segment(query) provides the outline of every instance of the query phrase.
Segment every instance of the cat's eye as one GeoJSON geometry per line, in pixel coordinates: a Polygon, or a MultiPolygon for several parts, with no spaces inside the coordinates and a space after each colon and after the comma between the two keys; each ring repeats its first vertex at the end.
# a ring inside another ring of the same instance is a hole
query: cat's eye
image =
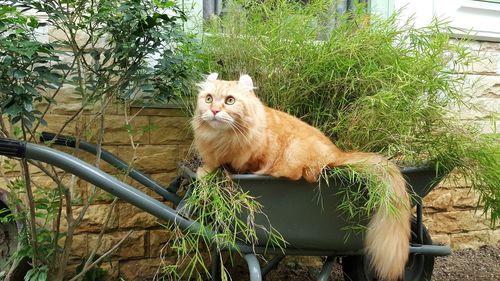
{"type": "Polygon", "coordinates": [[[228,96],[225,101],[226,104],[231,105],[235,103],[235,98],[231,96],[228,96]]]}
{"type": "Polygon", "coordinates": [[[213,99],[214,98],[210,95],[207,95],[205,99],[205,102],[208,103],[212,103],[213,99]]]}

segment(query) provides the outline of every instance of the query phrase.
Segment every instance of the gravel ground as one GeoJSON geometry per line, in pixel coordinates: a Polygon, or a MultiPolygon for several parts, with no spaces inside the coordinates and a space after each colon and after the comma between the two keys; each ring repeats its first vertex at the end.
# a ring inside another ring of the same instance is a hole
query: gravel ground
{"type": "MultiPolygon", "coordinates": [[[[442,257],[437,257],[435,263],[432,281],[500,281],[500,247],[488,246],[484,246],[477,249],[469,249],[453,251],[452,256],[442,257]]],[[[276,270],[268,274],[265,280],[270,281],[314,281],[321,268],[314,266],[302,266],[296,262],[285,260],[280,264],[276,270]]],[[[244,265],[235,266],[231,271],[234,280],[248,280],[248,274],[244,265]]],[[[331,275],[331,281],[343,281],[342,273],[340,264],[336,264],[331,275]]]]}

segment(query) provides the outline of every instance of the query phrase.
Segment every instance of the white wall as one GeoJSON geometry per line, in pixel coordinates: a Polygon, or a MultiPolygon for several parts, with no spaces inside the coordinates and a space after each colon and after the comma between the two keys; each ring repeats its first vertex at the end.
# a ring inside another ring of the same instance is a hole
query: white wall
{"type": "Polygon", "coordinates": [[[404,17],[414,16],[415,20],[418,25],[424,25],[430,23],[433,17],[448,21],[451,27],[456,29],[452,32],[458,36],[470,33],[477,40],[500,42],[500,3],[470,0],[395,0],[395,10],[402,9],[404,17]]]}

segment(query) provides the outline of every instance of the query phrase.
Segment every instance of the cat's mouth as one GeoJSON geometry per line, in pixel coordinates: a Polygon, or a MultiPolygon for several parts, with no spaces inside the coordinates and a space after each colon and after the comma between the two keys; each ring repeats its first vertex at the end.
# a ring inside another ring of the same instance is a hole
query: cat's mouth
{"type": "Polygon", "coordinates": [[[230,127],[228,123],[226,122],[220,121],[215,119],[213,120],[208,122],[208,123],[212,128],[217,129],[228,129],[230,127]]]}
{"type": "Polygon", "coordinates": [[[218,114],[216,115],[212,115],[212,113],[208,114],[209,113],[202,115],[202,118],[206,124],[210,126],[215,129],[229,129],[231,126],[232,121],[233,121],[231,117],[218,114]]]}
{"type": "Polygon", "coordinates": [[[228,121],[220,118],[217,118],[217,116],[214,116],[212,119],[207,121],[208,124],[212,127],[216,129],[226,129],[230,127],[230,125],[228,121]]]}

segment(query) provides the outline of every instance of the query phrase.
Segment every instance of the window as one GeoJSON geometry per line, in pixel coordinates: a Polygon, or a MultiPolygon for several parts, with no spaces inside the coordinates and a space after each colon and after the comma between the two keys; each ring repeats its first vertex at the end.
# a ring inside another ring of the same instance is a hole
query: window
{"type": "MultiPolygon", "coordinates": [[[[376,11],[380,13],[385,15],[390,12],[389,6],[393,7],[393,0],[338,0],[336,4],[336,10],[339,12],[343,12],[352,8],[355,3],[371,3],[373,2],[377,4],[371,9],[376,9],[376,11]],[[388,4],[392,1],[392,5],[388,4]]],[[[220,15],[223,10],[224,0],[203,0],[203,17],[206,18],[210,17],[212,15],[220,15]]],[[[294,0],[297,1],[308,1],[306,0],[294,0]]]]}

